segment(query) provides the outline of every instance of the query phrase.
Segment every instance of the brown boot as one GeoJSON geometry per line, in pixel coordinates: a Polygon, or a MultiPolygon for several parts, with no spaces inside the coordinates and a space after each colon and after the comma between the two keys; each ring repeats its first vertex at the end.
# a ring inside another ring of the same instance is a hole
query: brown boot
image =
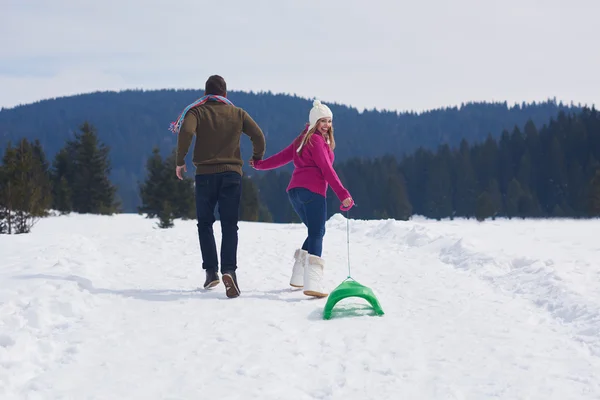
{"type": "Polygon", "coordinates": [[[213,270],[207,270],[209,269],[205,270],[206,274],[206,279],[204,283],[204,289],[208,289],[213,287],[219,284],[220,282],[219,277],[217,271],[213,270]]]}
{"type": "Polygon", "coordinates": [[[235,271],[228,271],[223,273],[222,278],[224,284],[226,288],[226,294],[228,298],[234,298],[239,296],[241,292],[240,292],[235,271]]]}

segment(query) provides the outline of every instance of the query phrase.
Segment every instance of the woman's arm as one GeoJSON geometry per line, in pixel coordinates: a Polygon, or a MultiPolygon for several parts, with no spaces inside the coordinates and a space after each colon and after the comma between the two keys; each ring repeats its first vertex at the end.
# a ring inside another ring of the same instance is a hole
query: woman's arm
{"type": "Polygon", "coordinates": [[[294,150],[293,143],[278,153],[272,156],[262,160],[254,160],[253,167],[258,170],[268,170],[275,169],[287,164],[293,160],[294,150]]]}

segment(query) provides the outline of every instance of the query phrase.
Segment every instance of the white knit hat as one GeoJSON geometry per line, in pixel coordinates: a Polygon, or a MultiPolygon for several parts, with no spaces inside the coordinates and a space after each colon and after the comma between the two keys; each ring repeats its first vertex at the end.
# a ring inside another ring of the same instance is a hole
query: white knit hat
{"type": "MultiPolygon", "coordinates": [[[[313,107],[310,111],[309,116],[309,125],[305,132],[310,131],[316,124],[319,119],[324,118],[333,118],[333,115],[331,111],[327,106],[323,104],[318,100],[314,100],[313,107]]],[[[300,152],[303,146],[303,142],[297,150],[298,154],[300,152]]],[[[329,139],[327,139],[327,143],[329,143],[329,139]]]]}
{"type": "Polygon", "coordinates": [[[308,131],[314,127],[319,119],[324,118],[333,118],[333,115],[330,109],[324,104],[323,104],[318,100],[314,100],[313,107],[310,111],[309,116],[309,124],[308,131]]]}

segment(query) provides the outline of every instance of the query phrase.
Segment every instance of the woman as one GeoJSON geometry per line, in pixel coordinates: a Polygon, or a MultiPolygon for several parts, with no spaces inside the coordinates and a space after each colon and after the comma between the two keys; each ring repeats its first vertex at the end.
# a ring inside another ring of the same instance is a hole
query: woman
{"type": "Polygon", "coordinates": [[[309,114],[309,123],[303,132],[287,147],[280,152],[263,160],[250,160],[250,165],[259,170],[268,170],[278,168],[293,161],[294,169],[287,191],[292,206],[308,230],[308,235],[301,248],[295,251],[295,258],[290,285],[296,287],[304,287],[304,294],[309,296],[324,297],[328,295],[323,288],[322,281],[325,263],[321,257],[323,240],[327,215],[326,194],[329,185],[342,203],[341,210],[348,211],[354,204],[352,197],[340,181],[333,167],[335,143],[332,122],[333,115],[330,109],[319,101],[315,100],[309,114]]]}

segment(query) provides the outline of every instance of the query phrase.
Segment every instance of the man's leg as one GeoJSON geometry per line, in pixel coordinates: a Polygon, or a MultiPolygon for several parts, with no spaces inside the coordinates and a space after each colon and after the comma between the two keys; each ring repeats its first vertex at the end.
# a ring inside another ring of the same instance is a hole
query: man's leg
{"type": "Polygon", "coordinates": [[[218,201],[218,207],[222,232],[221,253],[221,270],[223,278],[223,282],[226,287],[226,293],[227,297],[232,298],[239,296],[240,292],[236,276],[237,264],[238,232],[239,210],[241,195],[241,175],[234,172],[228,172],[219,174],[220,187],[218,201]]]}
{"type": "Polygon", "coordinates": [[[221,272],[228,271],[235,271],[237,267],[238,231],[239,212],[241,193],[241,176],[234,172],[220,173],[220,187],[218,201],[218,207],[222,232],[221,255],[221,272]]]}
{"type": "Polygon", "coordinates": [[[213,225],[215,221],[214,211],[217,200],[218,193],[214,175],[195,175],[195,190],[198,234],[203,261],[202,267],[207,271],[214,271],[215,275],[218,270],[218,262],[215,239],[213,229],[213,225]]]}

